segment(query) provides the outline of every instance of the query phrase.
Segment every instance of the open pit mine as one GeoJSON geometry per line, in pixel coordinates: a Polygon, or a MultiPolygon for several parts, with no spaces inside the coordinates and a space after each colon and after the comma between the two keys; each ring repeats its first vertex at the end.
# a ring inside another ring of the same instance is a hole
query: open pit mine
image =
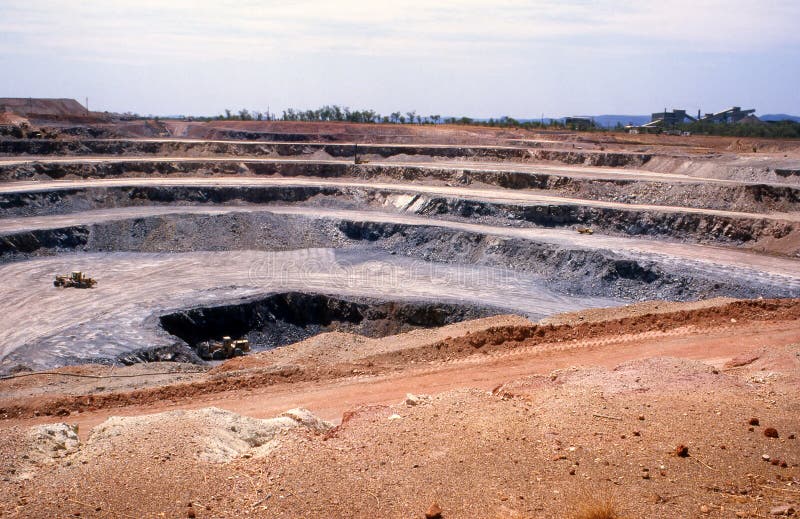
{"type": "Polygon", "coordinates": [[[563,517],[602,494],[626,517],[754,517],[798,508],[800,406],[800,142],[706,137],[531,131],[438,125],[373,125],[271,122],[73,122],[63,118],[0,137],[0,453],[0,514],[12,517],[158,517],[304,516],[563,517]]]}

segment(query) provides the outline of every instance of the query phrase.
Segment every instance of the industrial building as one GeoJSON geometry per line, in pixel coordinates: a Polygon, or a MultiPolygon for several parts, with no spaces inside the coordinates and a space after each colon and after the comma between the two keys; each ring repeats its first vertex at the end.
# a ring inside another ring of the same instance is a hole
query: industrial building
{"type": "Polygon", "coordinates": [[[650,127],[656,126],[661,127],[672,127],[679,124],[683,124],[688,120],[693,122],[697,120],[686,113],[686,110],[678,109],[674,109],[671,111],[667,111],[666,108],[663,112],[653,113],[651,116],[651,122],[643,126],[650,127]]]}
{"type": "Polygon", "coordinates": [[[755,109],[742,110],[741,107],[732,107],[725,110],[711,114],[706,114],[702,119],[702,121],[717,123],[725,123],[730,124],[737,123],[755,113],[755,109]]]}
{"type": "Polygon", "coordinates": [[[680,109],[675,109],[668,111],[665,109],[661,112],[652,113],[650,122],[641,126],[631,126],[625,127],[632,133],[659,131],[666,129],[673,129],[680,125],[692,122],[708,122],[716,124],[730,124],[752,122],[758,122],[758,119],[753,115],[756,110],[752,109],[742,110],[741,107],[732,107],[725,110],[714,113],[708,113],[702,116],[698,109],[697,118],[687,114],[686,110],[680,109]]]}
{"type": "Polygon", "coordinates": [[[579,131],[591,129],[596,126],[593,119],[585,117],[566,117],[565,120],[565,126],[570,129],[579,131]]]}

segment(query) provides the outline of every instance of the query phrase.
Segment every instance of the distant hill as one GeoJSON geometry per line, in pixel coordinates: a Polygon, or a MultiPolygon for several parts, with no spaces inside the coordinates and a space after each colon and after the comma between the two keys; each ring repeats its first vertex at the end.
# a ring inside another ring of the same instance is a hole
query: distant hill
{"type": "Polygon", "coordinates": [[[800,116],[796,116],[785,114],[765,114],[758,117],[763,121],[780,121],[787,120],[800,123],[800,116]]]}

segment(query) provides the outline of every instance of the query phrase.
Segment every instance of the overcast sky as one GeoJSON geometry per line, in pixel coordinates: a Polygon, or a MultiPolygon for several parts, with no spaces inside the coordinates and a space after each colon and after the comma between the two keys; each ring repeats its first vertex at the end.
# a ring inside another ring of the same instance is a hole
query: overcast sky
{"type": "Polygon", "coordinates": [[[205,0],[0,0],[0,97],[89,97],[90,109],[153,114],[219,114],[225,109],[312,108],[329,103],[384,112],[416,110],[420,114],[533,117],[579,114],[645,114],[665,108],[714,111],[736,104],[762,113],[800,112],[800,2],[793,0],[444,0],[344,1],[327,0],[217,1],[205,0]]]}

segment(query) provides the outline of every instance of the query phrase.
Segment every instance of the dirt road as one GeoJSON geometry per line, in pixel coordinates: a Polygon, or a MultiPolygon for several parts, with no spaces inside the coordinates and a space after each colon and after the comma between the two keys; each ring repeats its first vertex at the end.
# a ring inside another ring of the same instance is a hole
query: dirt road
{"type": "Polygon", "coordinates": [[[621,203],[545,195],[534,191],[484,188],[480,187],[460,187],[384,182],[368,182],[353,178],[344,178],[335,180],[299,178],[225,177],[202,177],[182,178],[139,178],[88,180],[69,180],[34,182],[15,182],[0,185],[0,193],[28,193],[32,192],[115,187],[134,187],[153,186],[168,187],[181,186],[202,187],[213,186],[236,187],[250,186],[267,187],[334,187],[367,189],[371,190],[455,197],[470,200],[527,205],[558,204],[633,211],[659,211],[673,213],[684,213],[736,218],[752,218],[800,222],[800,212],[765,213],[754,213],[647,204],[621,203]]]}

